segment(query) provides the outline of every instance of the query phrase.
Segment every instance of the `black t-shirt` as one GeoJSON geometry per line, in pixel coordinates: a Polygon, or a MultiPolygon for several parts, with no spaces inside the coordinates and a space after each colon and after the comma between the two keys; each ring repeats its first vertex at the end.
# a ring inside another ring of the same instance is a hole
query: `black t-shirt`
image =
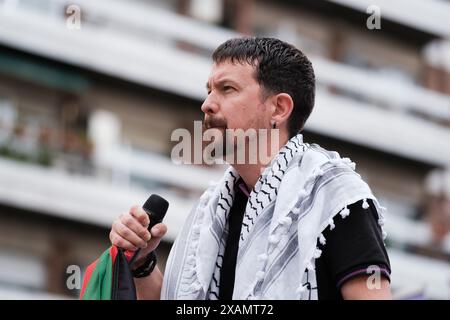
{"type": "MultiPolygon", "coordinates": [[[[368,199],[369,209],[362,209],[362,200],[348,206],[351,214],[344,219],[338,214],[334,219],[335,226],[333,230],[326,229],[323,233],[326,239],[326,245],[317,244],[322,251],[321,257],[316,260],[316,273],[317,287],[312,290],[318,290],[318,300],[331,299],[342,299],[340,288],[347,281],[359,275],[369,275],[368,266],[377,266],[383,276],[389,279],[390,273],[390,262],[383,243],[381,229],[378,223],[378,215],[372,201],[368,199]]],[[[231,300],[234,287],[236,260],[243,217],[248,197],[237,183],[235,189],[235,199],[229,215],[229,234],[227,239],[220,279],[220,285],[219,300],[231,300]]]]}
{"type": "Polygon", "coordinates": [[[246,194],[236,186],[235,191],[235,198],[229,216],[229,231],[226,244],[220,277],[220,281],[219,300],[231,300],[234,287],[236,262],[238,250],[239,240],[243,218],[248,198],[246,194]]]}

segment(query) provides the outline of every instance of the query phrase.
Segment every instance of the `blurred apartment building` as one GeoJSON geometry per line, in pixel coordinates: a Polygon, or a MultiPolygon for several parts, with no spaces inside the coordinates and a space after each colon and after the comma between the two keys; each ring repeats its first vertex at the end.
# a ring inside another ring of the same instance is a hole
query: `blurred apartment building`
{"type": "Polygon", "coordinates": [[[304,131],[305,140],[335,150],[357,163],[357,169],[387,208],[387,243],[393,269],[392,282],[395,298],[450,299],[450,89],[450,1],[426,1],[306,0],[291,1],[235,0],[127,0],[0,0],[0,298],[75,298],[79,291],[67,289],[67,266],[76,265],[83,269],[108,247],[108,234],[112,221],[133,204],[142,204],[151,193],[158,193],[169,199],[170,207],[165,220],[169,227],[168,240],[161,246],[160,259],[162,263],[186,215],[210,180],[218,180],[223,169],[190,165],[176,166],[170,159],[172,147],[171,134],[177,128],[193,129],[193,121],[202,119],[200,105],[206,94],[205,85],[211,63],[210,55],[216,46],[229,38],[243,34],[275,36],[296,45],[310,57],[315,68],[318,84],[316,108],[304,131]],[[380,29],[373,21],[380,12],[380,29]]]}

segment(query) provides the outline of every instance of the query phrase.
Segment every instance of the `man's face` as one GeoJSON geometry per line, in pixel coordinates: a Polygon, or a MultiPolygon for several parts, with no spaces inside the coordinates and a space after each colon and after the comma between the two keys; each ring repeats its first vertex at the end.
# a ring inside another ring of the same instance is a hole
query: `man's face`
{"type": "Polygon", "coordinates": [[[207,84],[208,95],[201,108],[205,114],[204,123],[204,129],[219,128],[225,135],[225,129],[243,129],[244,131],[248,129],[268,129],[270,126],[270,111],[266,103],[262,101],[262,89],[254,77],[255,72],[254,67],[246,63],[232,63],[228,61],[221,62],[223,63],[213,65],[207,84]]]}

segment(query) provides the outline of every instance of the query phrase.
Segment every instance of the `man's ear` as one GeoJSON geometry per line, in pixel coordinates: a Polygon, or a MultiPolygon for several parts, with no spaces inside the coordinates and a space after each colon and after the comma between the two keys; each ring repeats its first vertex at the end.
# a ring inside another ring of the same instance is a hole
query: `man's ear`
{"type": "Polygon", "coordinates": [[[279,126],[284,123],[286,123],[292,112],[294,105],[293,99],[289,94],[285,93],[280,93],[272,96],[273,102],[273,106],[274,106],[271,119],[279,126]]]}

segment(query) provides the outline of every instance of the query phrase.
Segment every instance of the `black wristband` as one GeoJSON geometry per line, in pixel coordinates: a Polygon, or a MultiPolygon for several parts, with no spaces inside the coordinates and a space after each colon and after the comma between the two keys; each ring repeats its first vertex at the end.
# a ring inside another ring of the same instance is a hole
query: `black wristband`
{"type": "Polygon", "coordinates": [[[153,251],[147,255],[143,264],[134,270],[133,269],[132,273],[135,278],[140,278],[145,277],[151,274],[151,273],[154,269],[157,263],[157,258],[156,253],[153,251]]]}

